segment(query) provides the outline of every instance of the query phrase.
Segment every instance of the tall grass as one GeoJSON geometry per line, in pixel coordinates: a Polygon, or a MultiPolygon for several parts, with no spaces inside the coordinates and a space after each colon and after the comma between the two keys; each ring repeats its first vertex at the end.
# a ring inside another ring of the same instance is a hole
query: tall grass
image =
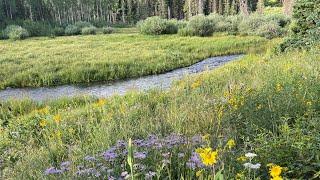
{"type": "Polygon", "coordinates": [[[1,41],[0,44],[0,89],[8,87],[27,87],[50,86],[74,83],[84,83],[104,81],[112,81],[122,79],[138,77],[145,75],[162,73],[177,68],[187,66],[204,59],[213,56],[242,53],[249,51],[251,47],[260,45],[267,42],[264,38],[252,37],[220,36],[208,38],[168,36],[153,37],[134,34],[114,34],[110,35],[101,35],[81,37],[61,37],[53,39],[47,38],[35,38],[20,42],[1,41]]]}
{"type": "MultiPolygon", "coordinates": [[[[273,162],[289,169],[282,174],[286,177],[308,179],[314,176],[319,169],[318,163],[319,125],[320,98],[319,93],[319,50],[311,53],[295,53],[278,56],[270,55],[259,55],[251,54],[240,60],[230,63],[213,71],[190,77],[176,83],[174,87],[167,92],[163,92],[156,90],[145,93],[131,93],[124,96],[117,96],[104,100],[68,100],[44,103],[40,105],[29,101],[4,103],[1,108],[6,116],[2,116],[1,145],[0,143],[2,166],[4,177],[28,178],[50,178],[44,175],[44,170],[51,166],[55,166],[64,161],[68,160],[76,164],[81,163],[86,155],[98,154],[113,145],[119,140],[145,138],[152,134],[166,136],[171,133],[178,133],[189,137],[198,134],[211,134],[210,143],[212,147],[219,147],[219,143],[231,138],[236,141],[236,146],[232,153],[232,157],[238,157],[247,152],[254,152],[258,154],[257,161],[263,165],[255,174],[262,179],[268,179],[267,163],[273,162]],[[57,113],[61,118],[60,123],[55,122],[54,117],[57,113]]],[[[234,178],[238,172],[248,175],[242,164],[237,162],[235,158],[223,162],[223,173],[226,179],[234,178]]],[[[52,177],[69,178],[76,172],[76,167],[72,167],[71,173],[52,177]]],[[[164,176],[177,175],[177,169],[173,169],[163,172],[164,176]]],[[[195,177],[195,171],[191,171],[192,177],[195,177]]]]}

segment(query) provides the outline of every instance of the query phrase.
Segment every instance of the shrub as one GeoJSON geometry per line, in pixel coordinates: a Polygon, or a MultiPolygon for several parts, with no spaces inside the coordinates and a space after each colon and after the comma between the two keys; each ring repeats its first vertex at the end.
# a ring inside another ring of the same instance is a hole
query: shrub
{"type": "Polygon", "coordinates": [[[14,25],[10,25],[4,30],[3,34],[4,33],[5,38],[8,38],[14,40],[21,40],[26,38],[30,36],[29,35],[28,31],[20,26],[14,25]]]}
{"type": "Polygon", "coordinates": [[[178,31],[178,20],[174,19],[170,20],[166,20],[166,27],[165,34],[176,34],[178,31]]]}
{"type": "Polygon", "coordinates": [[[319,44],[320,40],[320,8],[319,3],[320,5],[320,0],[297,0],[294,7],[293,16],[293,23],[290,29],[291,30],[290,35],[279,47],[279,49],[281,52],[295,48],[302,49],[309,49],[313,46],[319,44]]]}
{"type": "Polygon", "coordinates": [[[261,26],[257,29],[257,35],[262,36],[260,37],[264,37],[268,39],[271,39],[277,37],[279,37],[284,34],[282,33],[284,32],[277,22],[275,21],[271,21],[261,26]]]}
{"type": "Polygon", "coordinates": [[[211,19],[213,18],[209,18],[203,15],[198,15],[191,18],[187,27],[190,31],[192,35],[204,37],[205,36],[211,36],[214,31],[215,25],[213,20],[211,19]]]}
{"type": "Polygon", "coordinates": [[[52,30],[52,34],[55,36],[62,36],[66,33],[65,32],[64,28],[60,27],[56,27],[52,30]]]}
{"type": "Polygon", "coordinates": [[[162,17],[155,16],[154,17],[150,17],[145,20],[138,23],[138,27],[141,33],[143,34],[152,35],[156,35],[165,34],[167,30],[167,20],[160,18],[162,17]]]}
{"type": "Polygon", "coordinates": [[[6,38],[3,32],[1,30],[0,32],[0,40],[6,39],[6,38]]]}
{"type": "Polygon", "coordinates": [[[65,34],[68,35],[79,35],[81,31],[81,30],[78,26],[74,25],[68,25],[65,30],[65,34]]]}
{"type": "Polygon", "coordinates": [[[238,29],[240,34],[245,35],[255,35],[258,28],[266,23],[267,23],[267,19],[263,16],[255,14],[253,14],[248,17],[244,18],[239,24],[239,25],[238,29]]]}
{"type": "Polygon", "coordinates": [[[30,34],[30,36],[47,36],[51,34],[52,34],[51,28],[52,30],[52,28],[50,24],[45,22],[37,22],[30,20],[24,20],[21,26],[27,30],[30,34]]]}
{"type": "Polygon", "coordinates": [[[273,14],[271,15],[267,15],[266,17],[268,21],[273,21],[277,22],[279,26],[284,27],[285,27],[290,24],[291,20],[289,17],[282,14],[273,14]]]}
{"type": "Polygon", "coordinates": [[[103,27],[102,29],[102,33],[105,34],[111,34],[115,31],[114,28],[110,27],[103,27]]]}
{"type": "Polygon", "coordinates": [[[81,33],[83,35],[92,35],[96,34],[97,30],[98,29],[94,26],[89,26],[91,27],[86,27],[82,28],[81,33]]]}
{"type": "Polygon", "coordinates": [[[83,21],[79,21],[74,24],[74,25],[78,27],[80,29],[82,29],[86,27],[90,27],[93,25],[91,23],[83,21]]]}

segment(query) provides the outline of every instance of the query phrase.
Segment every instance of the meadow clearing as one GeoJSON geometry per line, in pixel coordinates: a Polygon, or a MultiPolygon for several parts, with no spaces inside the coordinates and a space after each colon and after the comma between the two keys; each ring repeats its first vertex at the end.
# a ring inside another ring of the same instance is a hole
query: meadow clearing
{"type": "Polygon", "coordinates": [[[135,33],[118,33],[109,35],[76,36],[51,38],[35,38],[18,42],[6,40],[7,41],[0,41],[0,70],[0,89],[11,87],[30,87],[51,86],[65,84],[73,84],[119,80],[153,74],[158,74],[178,68],[188,66],[206,58],[214,56],[234,54],[239,54],[249,52],[252,47],[261,45],[267,41],[263,38],[257,37],[244,37],[223,35],[223,34],[208,38],[193,37],[165,36],[146,36],[135,33]]]}

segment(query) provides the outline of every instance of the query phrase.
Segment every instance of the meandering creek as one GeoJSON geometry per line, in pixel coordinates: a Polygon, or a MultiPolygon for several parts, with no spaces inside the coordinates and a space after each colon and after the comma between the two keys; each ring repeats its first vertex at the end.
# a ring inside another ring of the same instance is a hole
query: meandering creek
{"type": "Polygon", "coordinates": [[[155,88],[168,89],[171,85],[173,81],[178,80],[182,78],[187,75],[192,74],[199,73],[207,70],[211,70],[217,67],[222,65],[227,62],[240,58],[243,55],[232,55],[228,56],[224,56],[216,57],[209,58],[188,67],[177,69],[163,74],[146,76],[140,78],[102,84],[93,84],[85,86],[71,85],[65,85],[53,87],[29,88],[22,88],[12,89],[10,88],[0,91],[0,100],[4,101],[12,99],[19,99],[28,98],[36,101],[40,101],[56,99],[63,97],[69,97],[80,96],[84,95],[88,96],[107,97],[116,94],[122,95],[131,90],[143,91],[155,88]]]}

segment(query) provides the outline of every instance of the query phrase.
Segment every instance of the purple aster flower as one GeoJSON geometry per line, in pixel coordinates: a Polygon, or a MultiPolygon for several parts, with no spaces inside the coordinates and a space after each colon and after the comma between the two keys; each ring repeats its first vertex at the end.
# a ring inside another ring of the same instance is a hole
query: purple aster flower
{"type": "Polygon", "coordinates": [[[196,168],[197,167],[201,168],[204,167],[203,163],[202,163],[198,154],[194,152],[193,152],[188,162],[187,161],[187,166],[192,169],[196,168]]]}
{"type": "Polygon", "coordinates": [[[96,158],[92,156],[87,156],[83,159],[90,162],[95,161],[96,161],[96,158]]]}
{"type": "Polygon", "coordinates": [[[121,177],[125,179],[128,179],[130,175],[129,174],[127,171],[125,171],[121,173],[121,177]]]}
{"type": "Polygon", "coordinates": [[[145,152],[135,152],[134,154],[134,158],[139,159],[145,159],[147,157],[147,153],[145,152]]]}
{"type": "Polygon", "coordinates": [[[116,179],[112,176],[110,176],[109,175],[108,180],[114,180],[116,179]]]}
{"type": "Polygon", "coordinates": [[[111,161],[115,160],[118,156],[117,153],[116,153],[112,151],[107,151],[103,153],[103,156],[106,161],[111,161]]]}
{"type": "Polygon", "coordinates": [[[155,175],[156,177],[156,173],[151,171],[149,171],[149,172],[145,174],[145,177],[147,180],[152,179],[155,175]]]}
{"type": "Polygon", "coordinates": [[[194,145],[196,145],[202,143],[202,136],[198,135],[194,135],[196,136],[193,136],[191,140],[194,145]]]}
{"type": "Polygon", "coordinates": [[[99,177],[101,176],[100,171],[99,173],[96,169],[92,168],[87,169],[81,170],[80,170],[75,173],[79,176],[92,176],[99,177]]]}
{"type": "Polygon", "coordinates": [[[71,162],[70,161],[66,161],[64,162],[63,162],[60,164],[61,170],[65,171],[69,171],[70,169],[71,162]]]}
{"type": "Polygon", "coordinates": [[[62,174],[63,172],[63,171],[58,169],[54,167],[51,167],[45,170],[45,175],[58,174],[62,174]]]}

